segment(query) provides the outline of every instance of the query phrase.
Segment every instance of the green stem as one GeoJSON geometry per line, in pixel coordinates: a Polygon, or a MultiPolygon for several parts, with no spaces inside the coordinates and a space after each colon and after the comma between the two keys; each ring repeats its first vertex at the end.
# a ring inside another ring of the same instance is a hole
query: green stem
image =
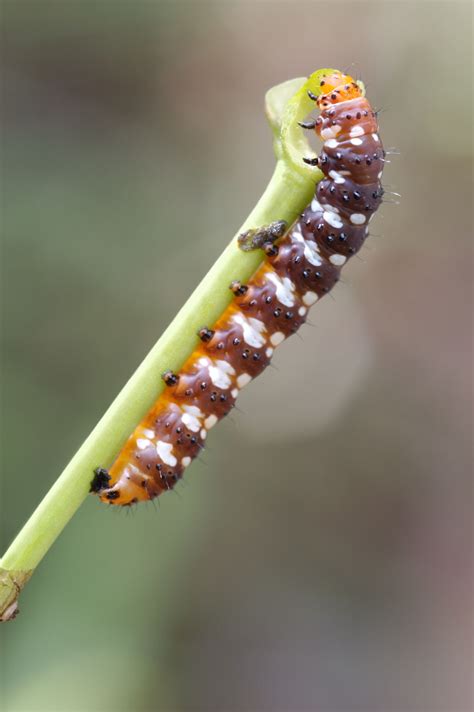
{"type": "MultiPolygon", "coordinates": [[[[261,251],[245,252],[239,250],[235,236],[119,394],[14,540],[0,562],[0,620],[8,620],[15,613],[18,594],[52,544],[87,496],[94,468],[110,464],[130,434],[155,401],[162,389],[160,374],[169,368],[177,372],[197,345],[196,331],[204,325],[213,325],[233,297],[227,285],[233,280],[247,281],[262,262],[261,251]]],[[[259,201],[238,232],[268,224],[276,220],[284,220],[290,225],[311,199],[315,183],[321,176],[319,171],[306,167],[301,160],[301,155],[312,155],[295,122],[309,113],[313,107],[306,94],[309,87],[315,92],[319,89],[318,75],[321,70],[307,79],[295,79],[273,88],[266,96],[266,114],[274,134],[274,148],[278,160],[271,180],[259,201]]]]}

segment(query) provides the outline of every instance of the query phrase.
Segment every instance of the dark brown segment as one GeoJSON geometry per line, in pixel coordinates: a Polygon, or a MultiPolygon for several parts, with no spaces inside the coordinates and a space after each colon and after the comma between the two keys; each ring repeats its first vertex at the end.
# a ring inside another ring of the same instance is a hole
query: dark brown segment
{"type": "MultiPolygon", "coordinates": [[[[364,135],[375,133],[379,130],[375,113],[367,100],[363,96],[359,98],[351,101],[333,105],[327,109],[323,110],[317,120],[317,128],[318,132],[323,132],[326,130],[333,130],[335,126],[340,128],[337,135],[349,136],[351,129],[356,125],[361,126],[364,135]]],[[[322,140],[326,139],[325,133],[322,133],[322,140]]]]}
{"type": "MultiPolygon", "coordinates": [[[[321,254],[321,264],[313,265],[305,256],[305,246],[301,241],[289,240],[281,244],[279,255],[272,264],[276,272],[281,276],[285,275],[289,277],[295,285],[297,292],[302,295],[309,291],[315,291],[320,298],[329,292],[338,281],[340,272],[340,268],[332,264],[321,254]]],[[[314,220],[319,224],[318,214],[313,212],[309,206],[305,212],[305,219],[301,219],[300,226],[307,230],[313,223],[306,224],[306,220],[314,220]]],[[[300,317],[302,324],[304,319],[300,317]]]]}
{"type": "MultiPolygon", "coordinates": [[[[213,339],[206,346],[206,353],[213,359],[224,360],[232,366],[237,374],[244,372],[249,374],[253,378],[260,374],[270,362],[270,358],[266,354],[266,344],[259,348],[249,345],[245,340],[242,326],[232,320],[225,329],[217,329],[213,339]]],[[[230,400],[233,407],[235,399],[230,400]]],[[[249,289],[244,298],[246,300],[249,289]]]]}
{"type": "Polygon", "coordinates": [[[183,413],[177,404],[173,403],[169,403],[165,409],[157,415],[153,422],[153,428],[163,442],[173,445],[173,451],[178,460],[187,457],[195,458],[204,446],[204,441],[201,436],[200,430],[191,429],[183,421],[183,413]]]}
{"type": "Polygon", "coordinates": [[[367,225],[356,226],[345,220],[341,228],[332,226],[324,220],[322,211],[314,211],[310,208],[306,208],[304,215],[302,230],[303,237],[308,240],[313,239],[317,241],[321,256],[329,260],[331,255],[337,253],[345,256],[349,258],[358,252],[366,238],[367,230],[367,225]]]}
{"type": "Polygon", "coordinates": [[[317,198],[321,205],[329,204],[339,210],[339,214],[350,220],[351,213],[360,212],[367,214],[368,218],[376,211],[382,202],[383,190],[379,181],[372,183],[362,184],[358,184],[353,181],[346,175],[343,183],[337,183],[331,179],[325,178],[318,184],[316,193],[317,198]]]}
{"type": "Polygon", "coordinates": [[[377,182],[379,173],[383,170],[384,152],[380,145],[369,137],[362,137],[362,145],[355,146],[349,141],[339,141],[336,147],[329,146],[325,144],[319,158],[318,165],[325,176],[331,178],[330,173],[334,171],[340,174],[344,172],[351,177],[353,182],[361,184],[372,184],[377,182]]]}
{"type": "Polygon", "coordinates": [[[202,356],[195,364],[191,371],[181,372],[180,382],[169,394],[178,405],[183,404],[194,406],[207,416],[214,414],[219,420],[229,413],[235,403],[235,399],[231,394],[231,388],[220,388],[214,384],[209,371],[210,364],[205,364],[206,358],[202,356]]]}
{"type": "MultiPolygon", "coordinates": [[[[247,316],[257,319],[266,325],[267,331],[270,336],[278,332],[284,333],[285,338],[296,332],[306,319],[298,313],[299,308],[303,306],[302,295],[296,288],[294,295],[294,305],[290,306],[283,304],[278,298],[275,285],[269,281],[265,281],[250,285],[247,293],[243,299],[239,300],[238,304],[243,313],[247,316]]],[[[286,247],[286,239],[281,246],[278,256],[272,260],[272,265],[276,274],[280,277],[278,265],[283,268],[284,262],[280,258],[280,251],[286,247]]],[[[280,270],[283,276],[288,276],[284,269],[280,270]]]]}

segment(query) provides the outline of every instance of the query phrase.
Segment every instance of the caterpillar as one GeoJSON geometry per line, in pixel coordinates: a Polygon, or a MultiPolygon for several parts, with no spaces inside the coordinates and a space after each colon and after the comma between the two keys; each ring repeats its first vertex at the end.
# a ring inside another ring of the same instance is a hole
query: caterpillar
{"type": "Polygon", "coordinates": [[[378,133],[377,116],[354,79],[338,71],[321,76],[319,96],[307,92],[321,112],[315,120],[299,123],[302,128],[315,131],[324,143],[318,158],[301,158],[305,162],[319,167],[325,177],[317,185],[314,198],[290,229],[281,221],[243,234],[238,241],[242,249],[263,249],[267,258],[245,286],[236,280],[230,286],[235,298],[214,325],[199,330],[200,343],[178,374],[168,371],[162,375],[167,387],[129,438],[110,469],[96,468],[90,489],[106,503],[125,506],[152,499],[173,488],[202,448],[209,430],[232,409],[240,390],[267,367],[277,346],[298,330],[305,321],[309,308],[331,290],[338,280],[342,266],[360,249],[368,233],[368,222],[381,203],[383,192],[381,181],[385,154],[378,133]]]}

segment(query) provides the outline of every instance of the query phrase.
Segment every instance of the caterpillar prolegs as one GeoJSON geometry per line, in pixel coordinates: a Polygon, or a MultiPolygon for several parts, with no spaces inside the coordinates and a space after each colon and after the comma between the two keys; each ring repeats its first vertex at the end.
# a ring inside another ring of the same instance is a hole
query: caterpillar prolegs
{"type": "Polygon", "coordinates": [[[380,182],[385,154],[379,137],[376,114],[353,79],[339,72],[322,75],[320,96],[311,95],[321,112],[316,120],[301,124],[303,128],[314,129],[324,143],[318,159],[301,159],[319,166],[325,177],[317,185],[315,196],[296,223],[282,236],[286,226],[280,222],[243,236],[241,242],[242,249],[263,248],[267,258],[245,286],[235,281],[231,285],[235,298],[215,324],[200,331],[200,344],[177,375],[169,371],[162,376],[168,386],[132,434],[110,469],[97,468],[91,488],[106,503],[128,506],[139,501],[152,499],[175,486],[187,468],[203,447],[208,431],[233,408],[239,391],[267,367],[277,346],[300,328],[305,321],[309,308],[333,288],[346,261],[360,249],[368,233],[368,222],[380,204],[383,192],[380,182]]]}

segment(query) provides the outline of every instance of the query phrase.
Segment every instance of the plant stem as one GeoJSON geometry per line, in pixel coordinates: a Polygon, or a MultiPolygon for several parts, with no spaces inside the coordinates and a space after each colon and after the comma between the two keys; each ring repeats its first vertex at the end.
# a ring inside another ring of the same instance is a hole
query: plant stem
{"type": "MultiPolygon", "coordinates": [[[[198,341],[196,331],[204,325],[212,326],[233,298],[228,286],[233,279],[246,282],[262,262],[262,251],[244,252],[238,249],[236,235],[119,394],[16,537],[0,562],[0,620],[7,620],[15,615],[18,594],[52,544],[87,496],[94,467],[109,465],[128,437],[156,400],[163,387],[160,376],[167,368],[177,372],[195,348],[198,341]]],[[[274,148],[278,160],[272,177],[264,193],[238,232],[283,219],[290,225],[311,199],[315,183],[321,176],[320,172],[302,165],[300,149],[305,156],[312,154],[299,129],[295,129],[296,120],[305,116],[314,107],[305,94],[309,84],[316,93],[318,71],[308,79],[295,79],[273,88],[266,96],[266,114],[274,134],[274,148]]]]}

